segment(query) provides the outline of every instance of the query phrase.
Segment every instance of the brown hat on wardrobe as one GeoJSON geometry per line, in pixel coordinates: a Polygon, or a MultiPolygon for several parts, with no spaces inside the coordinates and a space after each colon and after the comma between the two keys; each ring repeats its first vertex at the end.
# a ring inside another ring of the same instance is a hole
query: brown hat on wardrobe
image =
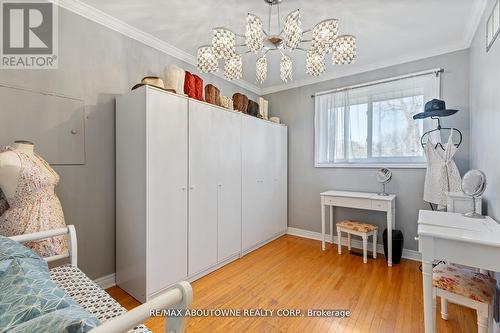
{"type": "Polygon", "coordinates": [[[211,104],[218,105],[220,105],[220,92],[218,88],[211,84],[207,84],[205,87],[205,101],[211,104]]]}
{"type": "Polygon", "coordinates": [[[247,113],[248,105],[248,97],[245,95],[240,93],[236,93],[234,94],[233,95],[233,105],[234,109],[240,111],[244,113],[247,113]]]}
{"type": "Polygon", "coordinates": [[[175,92],[175,90],[171,89],[167,89],[165,88],[163,80],[159,77],[155,76],[145,76],[141,81],[141,82],[133,86],[131,90],[133,90],[145,85],[148,85],[157,88],[167,91],[176,93],[175,92]]]}

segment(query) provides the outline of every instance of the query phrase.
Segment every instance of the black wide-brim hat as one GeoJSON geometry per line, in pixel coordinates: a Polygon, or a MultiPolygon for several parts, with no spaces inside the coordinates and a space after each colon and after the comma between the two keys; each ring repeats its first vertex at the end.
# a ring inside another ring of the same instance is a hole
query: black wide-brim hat
{"type": "Polygon", "coordinates": [[[432,99],[434,100],[429,101],[425,104],[424,111],[413,116],[413,119],[422,119],[430,117],[444,117],[449,116],[455,114],[459,110],[450,109],[446,109],[445,101],[436,99],[432,99]]]}

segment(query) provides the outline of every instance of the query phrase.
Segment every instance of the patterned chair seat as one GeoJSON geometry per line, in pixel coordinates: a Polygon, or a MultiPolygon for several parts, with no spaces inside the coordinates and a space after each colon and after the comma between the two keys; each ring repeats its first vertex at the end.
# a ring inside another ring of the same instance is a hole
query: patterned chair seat
{"type": "Polygon", "coordinates": [[[466,297],[473,300],[485,303],[490,303],[495,290],[496,280],[487,275],[451,264],[442,263],[433,268],[433,285],[438,288],[466,297]]]}
{"type": "Polygon", "coordinates": [[[362,232],[364,233],[371,232],[378,229],[378,227],[377,226],[366,223],[348,220],[343,220],[345,221],[338,222],[336,225],[341,228],[344,229],[352,230],[358,232],[362,232]]]}
{"type": "MultiPolygon", "coordinates": [[[[50,269],[51,279],[70,296],[89,312],[98,318],[102,323],[123,314],[128,311],[102,289],[93,281],[86,276],[79,268],[69,265],[62,265],[50,269]]],[[[145,325],[140,325],[128,331],[132,333],[152,333],[145,325]]]]}

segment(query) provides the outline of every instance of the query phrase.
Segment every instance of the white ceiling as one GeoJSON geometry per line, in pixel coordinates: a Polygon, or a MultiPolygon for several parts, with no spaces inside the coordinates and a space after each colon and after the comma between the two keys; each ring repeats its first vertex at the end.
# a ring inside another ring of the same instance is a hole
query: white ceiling
{"type": "MultiPolygon", "coordinates": [[[[244,80],[268,92],[331,78],[343,76],[465,48],[469,46],[484,7],[485,0],[316,0],[312,1],[284,0],[280,7],[281,19],[290,11],[300,7],[304,29],[312,28],[315,23],[327,18],[338,18],[340,22],[340,33],[357,35],[358,61],[351,65],[333,65],[327,55],[327,72],[319,78],[309,78],[305,72],[305,53],[295,50],[292,54],[294,68],[294,81],[284,86],[279,77],[279,54],[274,52],[268,55],[268,79],[263,85],[257,84],[255,78],[255,65],[256,55],[250,54],[244,56],[244,80]]],[[[194,56],[198,46],[211,43],[211,28],[219,26],[225,26],[238,33],[244,34],[246,14],[250,12],[259,16],[267,23],[268,6],[261,0],[129,0],[82,0],[87,4],[146,33],[150,34],[171,45],[194,56]]]]}

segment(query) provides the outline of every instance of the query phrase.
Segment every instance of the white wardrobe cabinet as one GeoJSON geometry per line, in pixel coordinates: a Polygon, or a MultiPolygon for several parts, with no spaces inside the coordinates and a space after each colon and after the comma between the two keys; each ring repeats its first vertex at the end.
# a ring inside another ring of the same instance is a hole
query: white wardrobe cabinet
{"type": "Polygon", "coordinates": [[[146,87],[131,92],[117,99],[116,126],[116,281],[119,286],[140,301],[144,302],[174,283],[187,277],[187,181],[188,177],[187,155],[188,149],[187,100],[146,87]]]}
{"type": "Polygon", "coordinates": [[[144,302],[159,294],[175,283],[183,279],[194,280],[218,268],[286,232],[287,223],[286,190],[287,183],[286,166],[287,134],[286,127],[144,85],[117,99],[116,130],[116,283],[138,300],[144,302]]]}
{"type": "Polygon", "coordinates": [[[247,252],[286,232],[287,224],[287,205],[286,201],[287,183],[287,144],[287,131],[286,127],[264,122],[256,118],[244,117],[242,121],[242,246],[243,252],[247,252]]]}
{"type": "Polygon", "coordinates": [[[233,112],[228,112],[219,108],[195,101],[190,101],[189,108],[189,181],[190,185],[189,202],[189,274],[194,275],[239,253],[241,244],[241,116],[233,112]]]}

